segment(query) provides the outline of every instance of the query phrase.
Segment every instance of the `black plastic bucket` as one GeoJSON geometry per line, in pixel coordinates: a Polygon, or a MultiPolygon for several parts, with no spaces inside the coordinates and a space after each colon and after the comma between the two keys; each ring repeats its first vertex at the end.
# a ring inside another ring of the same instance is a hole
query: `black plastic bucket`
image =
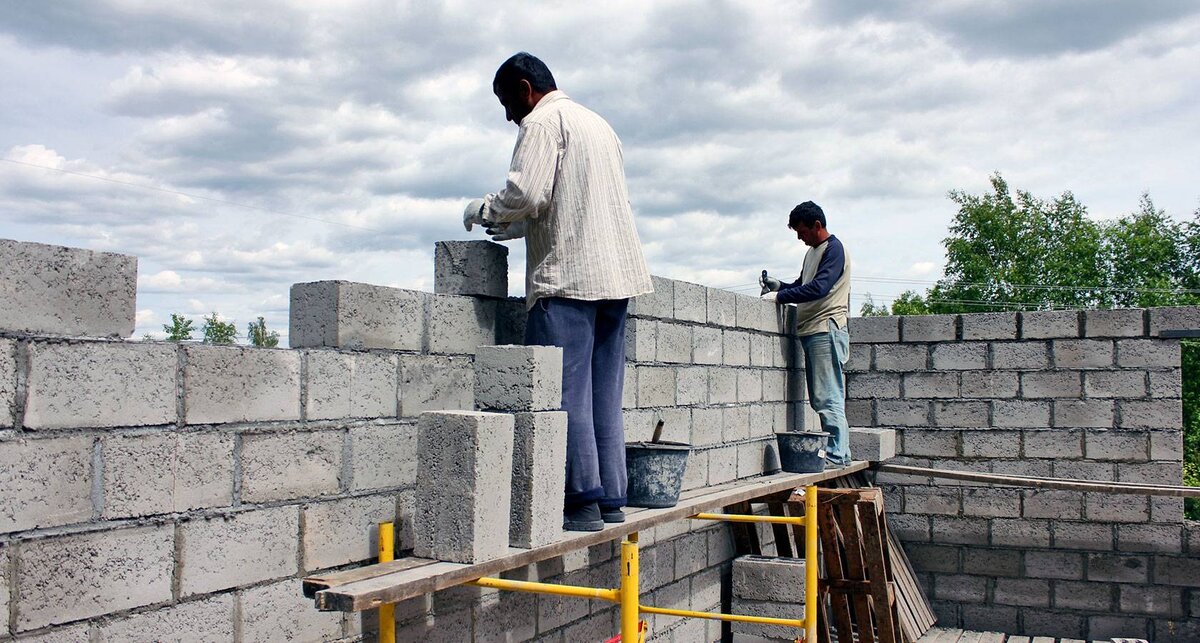
{"type": "Polygon", "coordinates": [[[826,442],[830,434],[823,432],[781,432],[776,434],[779,450],[780,461],[782,469],[787,472],[800,473],[815,473],[823,471],[825,467],[825,450],[826,442]]]}
{"type": "Polygon", "coordinates": [[[626,461],[628,476],[627,505],[631,507],[658,508],[673,507],[678,501],[688,457],[691,447],[687,443],[665,442],[642,442],[626,444],[626,461]]]}

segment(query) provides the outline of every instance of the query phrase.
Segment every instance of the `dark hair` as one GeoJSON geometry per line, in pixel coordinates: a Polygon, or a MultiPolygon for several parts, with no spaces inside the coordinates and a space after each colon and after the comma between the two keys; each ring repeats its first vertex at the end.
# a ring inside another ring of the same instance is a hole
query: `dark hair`
{"type": "Polygon", "coordinates": [[[527,80],[535,92],[546,93],[557,89],[555,81],[548,67],[538,58],[526,52],[520,52],[507,59],[497,70],[493,83],[493,90],[497,95],[510,96],[515,92],[521,80],[527,80]]]}
{"type": "Polygon", "coordinates": [[[823,228],[827,227],[826,218],[824,213],[820,206],[811,201],[806,201],[796,206],[790,213],[789,218],[788,227],[795,230],[798,224],[803,223],[805,228],[811,228],[815,222],[819,221],[823,228]]]}

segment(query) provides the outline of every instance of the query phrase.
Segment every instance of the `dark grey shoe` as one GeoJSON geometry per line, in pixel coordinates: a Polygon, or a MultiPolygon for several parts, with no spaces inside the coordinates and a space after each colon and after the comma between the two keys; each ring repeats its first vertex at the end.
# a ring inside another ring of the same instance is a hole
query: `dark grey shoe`
{"type": "Polygon", "coordinates": [[[827,458],[825,461],[825,470],[838,469],[846,467],[850,463],[840,463],[827,458]]]}
{"type": "Polygon", "coordinates": [[[572,510],[564,511],[564,520],[563,529],[567,531],[601,531],[604,527],[604,521],[597,503],[592,503],[572,510]]]}
{"type": "Polygon", "coordinates": [[[608,523],[621,523],[625,522],[626,517],[624,512],[619,507],[614,509],[602,509],[601,514],[603,522],[608,523]]]}

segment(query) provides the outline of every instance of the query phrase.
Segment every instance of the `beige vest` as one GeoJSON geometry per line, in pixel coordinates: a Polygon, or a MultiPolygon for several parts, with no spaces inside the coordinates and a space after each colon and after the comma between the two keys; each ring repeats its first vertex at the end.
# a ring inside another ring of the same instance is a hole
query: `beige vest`
{"type": "MultiPolygon", "coordinates": [[[[797,334],[802,337],[828,331],[828,320],[832,319],[839,328],[846,329],[847,322],[850,290],[851,260],[843,242],[844,267],[841,275],[826,296],[817,300],[797,304],[797,334]]],[[[802,284],[810,282],[815,276],[828,244],[827,242],[809,249],[804,258],[801,277],[802,284]]]]}

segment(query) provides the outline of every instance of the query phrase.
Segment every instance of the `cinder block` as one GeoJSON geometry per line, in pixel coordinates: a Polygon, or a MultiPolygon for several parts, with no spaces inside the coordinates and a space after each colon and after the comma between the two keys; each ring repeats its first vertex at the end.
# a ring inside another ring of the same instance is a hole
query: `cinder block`
{"type": "Polygon", "coordinates": [[[985,601],[987,593],[987,579],[981,576],[953,575],[935,574],[933,595],[939,599],[960,602],[973,602],[978,603],[985,601]]]}
{"type": "Polygon", "coordinates": [[[967,340],[994,340],[1017,339],[1017,313],[999,312],[1001,313],[981,313],[965,314],[961,316],[962,324],[962,339],[967,340]]]}
{"type": "MultiPolygon", "coordinates": [[[[1032,518],[1057,518],[1063,520],[1078,520],[1082,518],[1082,493],[1073,491],[1034,489],[1022,490],[1023,504],[1023,517],[1032,518]]],[[[1111,540],[1111,532],[1108,539],[1111,540]]]]}
{"type": "Polygon", "coordinates": [[[1085,443],[1086,443],[1085,455],[1088,459],[1096,460],[1146,461],[1147,457],[1148,441],[1146,433],[1119,431],[1095,431],[1086,433],[1085,443]]]}
{"type": "Polygon", "coordinates": [[[708,369],[701,367],[686,367],[678,369],[676,376],[676,383],[677,387],[676,396],[677,404],[684,405],[703,404],[707,402],[708,375],[708,369]]]}
{"type": "Polygon", "coordinates": [[[726,407],[723,411],[723,438],[724,442],[734,442],[748,439],[751,433],[750,424],[750,416],[749,407],[745,406],[739,406],[735,407],[726,407]]]}
{"type": "Polygon", "coordinates": [[[993,404],[993,425],[999,427],[1045,428],[1050,426],[1050,402],[1044,401],[1010,400],[996,400],[993,404]]]}
{"type": "Polygon", "coordinates": [[[1036,579],[996,578],[993,593],[993,600],[996,604],[1029,607],[1050,607],[1050,581],[1036,579]]]}
{"type": "Polygon", "coordinates": [[[958,431],[908,429],[903,432],[902,454],[909,456],[958,457],[958,431]]]}
{"type": "Polygon", "coordinates": [[[514,432],[514,418],[510,415],[470,412],[426,412],[419,419],[418,457],[429,475],[418,476],[414,520],[414,555],[452,562],[475,563],[501,556],[507,551],[509,540],[514,432]]]}
{"type": "Polygon", "coordinates": [[[493,300],[449,295],[433,295],[428,297],[427,304],[426,332],[427,338],[426,347],[429,353],[446,354],[474,354],[480,346],[495,345],[497,301],[493,300]]]}
{"type": "Polygon", "coordinates": [[[1053,426],[1060,427],[1089,427],[1112,428],[1114,418],[1114,405],[1112,400],[1093,399],[1085,400],[1057,400],[1053,402],[1054,409],[1053,426]]]}
{"type": "Polygon", "coordinates": [[[91,518],[93,510],[91,494],[93,476],[92,457],[93,452],[92,439],[88,437],[65,438],[11,441],[0,444],[0,489],[5,490],[0,496],[0,533],[19,531],[40,527],[50,527],[87,521],[91,518]]]}
{"type": "Polygon", "coordinates": [[[475,372],[472,360],[466,357],[427,355],[399,355],[400,369],[400,403],[399,416],[404,417],[416,417],[426,411],[449,410],[470,410],[474,409],[475,372]]]}
{"type": "MultiPolygon", "coordinates": [[[[778,641],[795,641],[801,629],[792,627],[744,622],[736,622],[731,625],[734,643],[766,643],[778,641]]],[[[731,610],[737,614],[775,618],[799,618],[803,616],[803,605],[792,601],[787,602],[757,601],[735,597],[731,601],[731,610]]]]}
{"type": "Polygon", "coordinates": [[[57,335],[124,338],[132,335],[134,327],[137,269],[137,257],[45,244],[0,239],[0,330],[33,335],[57,335]]]}
{"type": "Polygon", "coordinates": [[[1167,430],[1163,431],[1150,431],[1150,460],[1159,461],[1167,461],[1178,462],[1183,460],[1182,432],[1174,430],[1167,430]]]}
{"type": "Polygon", "coordinates": [[[886,343],[899,341],[899,328],[900,316],[883,316],[881,317],[853,317],[848,320],[848,328],[851,343],[886,343]]]}
{"type": "Polygon", "coordinates": [[[742,295],[735,295],[735,301],[737,320],[737,326],[742,329],[772,332],[779,332],[778,307],[774,302],[766,302],[757,297],[742,295]]]}
{"type": "Polygon", "coordinates": [[[1182,400],[1178,398],[1173,399],[1139,400],[1119,400],[1120,418],[1117,427],[1128,429],[1146,428],[1151,429],[1169,429],[1173,430],[1183,428],[1182,409],[1182,400]]]}
{"type": "Polygon", "coordinates": [[[901,321],[901,342],[937,342],[954,341],[957,337],[958,315],[929,315],[927,316],[902,316],[901,321]]]}
{"type": "Polygon", "coordinates": [[[900,398],[900,391],[901,375],[894,373],[851,373],[846,376],[847,396],[858,399],[869,398],[900,398]]]}
{"type": "Polygon", "coordinates": [[[959,488],[947,486],[941,487],[911,486],[904,490],[904,509],[905,513],[922,515],[926,514],[958,516],[961,512],[961,492],[959,488]]]}
{"type": "Polygon", "coordinates": [[[963,431],[961,436],[963,457],[972,458],[994,458],[1013,457],[1020,452],[1021,442],[1021,434],[1017,431],[1006,431],[993,429],[978,431],[963,431]]]}
{"type": "Polygon", "coordinates": [[[172,640],[203,641],[234,641],[234,594],[227,593],[200,600],[187,602],[114,620],[102,621],[96,625],[100,641],[165,641],[172,640]]]}
{"type": "MultiPolygon", "coordinates": [[[[687,441],[695,447],[715,445],[722,443],[723,415],[724,409],[718,407],[692,408],[692,429],[690,439],[687,441]]],[[[695,458],[698,452],[694,449],[691,457],[695,458]]]]}
{"type": "Polygon", "coordinates": [[[188,521],[180,525],[180,563],[179,578],[181,595],[185,597],[253,584],[272,579],[293,576],[298,572],[298,546],[299,509],[295,504],[188,521]]]}
{"type": "Polygon", "coordinates": [[[1112,609],[1113,601],[1113,585],[1095,582],[1060,582],[1055,584],[1054,597],[1054,607],[1061,609],[1100,611],[1108,611],[1112,609]]]}
{"type": "Polygon", "coordinates": [[[652,362],[656,360],[656,342],[658,322],[637,318],[630,318],[626,320],[625,339],[625,360],[632,362],[652,362]]]}
{"type": "Polygon", "coordinates": [[[629,304],[628,315],[640,317],[674,318],[674,282],[664,277],[651,276],[653,292],[632,298],[629,304]]]}
{"type": "Polygon", "coordinates": [[[508,247],[491,241],[439,241],[435,243],[434,261],[435,265],[434,293],[442,294],[507,298],[508,278],[508,247]]]}
{"type": "Polygon", "coordinates": [[[989,406],[987,402],[979,401],[954,401],[934,400],[932,403],[934,415],[935,425],[941,427],[984,427],[989,425],[989,406]]]}
{"type": "Polygon", "coordinates": [[[562,521],[565,481],[567,414],[561,410],[531,413],[517,413],[514,417],[514,438],[512,450],[512,480],[509,543],[513,547],[532,548],[552,543],[562,537],[562,521]]]}
{"type": "Polygon", "coordinates": [[[248,589],[242,591],[239,628],[244,641],[332,641],[342,639],[341,614],[334,612],[323,612],[313,609],[312,601],[303,596],[300,579],[290,579],[281,582],[248,589]]]}
{"type": "Polygon", "coordinates": [[[1085,495],[1085,518],[1090,521],[1099,523],[1110,522],[1145,523],[1151,520],[1149,503],[1147,498],[1134,496],[1118,496],[1110,494],[1089,493],[1085,495]]]}
{"type": "Polygon", "coordinates": [[[1054,547],[1059,549],[1104,550],[1112,550],[1114,546],[1113,525],[1089,522],[1062,522],[1056,524],[1054,533],[1053,542],[1054,547]]]}
{"type": "Polygon", "coordinates": [[[1136,337],[1145,335],[1145,309],[1130,309],[1089,310],[1084,312],[1084,321],[1085,337],[1136,337]]]}
{"type": "Polygon", "coordinates": [[[1077,338],[1080,334],[1082,315],[1080,311],[1072,310],[1060,310],[1058,311],[1029,311],[1020,313],[1021,321],[1021,338],[1028,339],[1077,338]]]}
{"type": "Polygon", "coordinates": [[[717,365],[722,364],[723,354],[723,333],[721,329],[717,328],[697,326],[692,328],[691,345],[694,364],[717,365]]]}
{"type": "Polygon", "coordinates": [[[18,632],[91,617],[172,599],[173,528],[168,525],[90,533],[73,536],[42,538],[23,543],[17,556],[15,580],[17,608],[14,624],[18,632]]]}
{"type": "Polygon", "coordinates": [[[738,366],[748,366],[750,363],[750,333],[728,330],[723,332],[723,362],[725,365],[738,366]]]}
{"type": "Polygon", "coordinates": [[[677,280],[674,284],[674,317],[679,320],[703,323],[707,320],[707,289],[701,285],[677,280]]]}
{"type": "Polygon", "coordinates": [[[402,487],[410,487],[415,484],[417,472],[417,428],[415,424],[354,426],[350,428],[351,458],[353,465],[351,490],[356,491],[402,487]]]}
{"type": "Polygon", "coordinates": [[[930,426],[931,422],[929,418],[929,402],[925,400],[899,400],[881,399],[876,401],[876,424],[885,427],[913,427],[930,426]]]}
{"type": "Polygon", "coordinates": [[[1180,524],[1122,524],[1117,527],[1119,550],[1127,552],[1143,552],[1177,554],[1182,553],[1183,549],[1183,530],[1180,524]]]}
{"type": "Polygon", "coordinates": [[[881,371],[894,371],[909,372],[926,370],[929,350],[927,344],[896,344],[894,345],[878,345],[874,346],[875,360],[875,369],[881,371]]]}
{"type": "Polygon", "coordinates": [[[787,384],[788,372],[781,370],[764,370],[762,373],[762,400],[768,402],[782,402],[788,400],[787,391],[787,384]]]}
{"type": "Polygon", "coordinates": [[[514,411],[537,411],[560,409],[562,401],[563,350],[554,346],[511,346],[480,346],[475,362],[475,401],[481,408],[514,411]]]}
{"type": "Polygon", "coordinates": [[[1082,389],[1081,373],[1076,371],[1045,371],[1043,372],[1027,372],[1021,374],[1021,395],[1025,398],[1080,398],[1082,389]]]}
{"type": "Polygon", "coordinates": [[[772,601],[788,603],[802,603],[805,591],[805,560],[798,558],[757,556],[759,555],[744,555],[734,559],[732,569],[732,595],[737,598],[761,601],[772,601]]]}
{"type": "Polygon", "coordinates": [[[191,345],[183,347],[185,355],[184,378],[184,416],[187,424],[203,424],[300,419],[300,354],[295,351],[219,346],[191,345]]]}
{"type": "MultiPolygon", "coordinates": [[[[1178,557],[1157,556],[1153,557],[1154,565],[1154,576],[1156,584],[1189,587],[1196,587],[1200,574],[1200,559],[1193,557],[1178,557]]],[[[1134,579],[1127,582],[1145,583],[1145,580],[1134,579]]],[[[1137,557],[1134,561],[1143,561],[1143,557],[1137,557]]]]}
{"type": "Polygon", "coordinates": [[[1152,586],[1119,585],[1119,609],[1122,614],[1144,614],[1176,618],[1183,618],[1186,614],[1186,608],[1184,604],[1184,590],[1177,588],[1171,588],[1152,586]]]}
{"type": "Polygon", "coordinates": [[[738,446],[732,445],[709,451],[709,485],[719,485],[737,479],[738,446]]]}
{"type": "Polygon", "coordinates": [[[10,611],[10,596],[9,559],[8,550],[7,546],[0,546],[0,632],[9,633],[10,611]]]}
{"type": "Polygon", "coordinates": [[[996,369],[1011,369],[1030,370],[1046,368],[1049,364],[1049,359],[1046,342],[997,342],[992,344],[992,367],[996,369]]]}
{"type": "MultiPolygon", "coordinates": [[[[756,441],[737,445],[737,478],[743,478],[761,475],[766,472],[767,468],[765,458],[767,441],[756,441]]],[[[770,444],[774,444],[775,440],[771,440],[770,444]]]]}
{"type": "Polygon", "coordinates": [[[1058,368],[1107,368],[1113,366],[1113,340],[1099,340],[1091,339],[1063,340],[1052,340],[1052,351],[1054,358],[1054,365],[1058,368]]]}
{"type": "Polygon", "coordinates": [[[1110,398],[1131,397],[1145,397],[1147,390],[1147,375],[1145,371],[1138,371],[1088,371],[1083,374],[1084,380],[1084,390],[1088,397],[1110,398]]]}
{"type": "Polygon", "coordinates": [[[994,518],[992,524],[991,544],[995,546],[1023,548],[1047,548],[1051,546],[1050,520],[1033,520],[1026,518],[994,518]]]}
{"type": "Polygon", "coordinates": [[[303,533],[301,538],[303,569],[307,571],[334,567],[360,561],[373,560],[378,557],[378,523],[397,521],[397,503],[394,495],[381,494],[308,504],[302,507],[303,533]]]}
{"type": "Polygon", "coordinates": [[[326,347],[365,349],[421,350],[425,328],[425,305],[426,293],[345,281],[322,281],[295,284],[291,287],[290,300],[289,345],[293,348],[326,347]]]}
{"type": "Polygon", "coordinates": [[[849,354],[849,358],[843,368],[846,373],[864,372],[868,372],[872,370],[872,346],[868,344],[851,344],[849,354]]]}
{"type": "Polygon", "coordinates": [[[266,502],[335,494],[339,492],[345,431],[341,429],[277,433],[249,434],[242,437],[241,460],[241,499],[246,502],[266,502]]]}
{"type": "Polygon", "coordinates": [[[706,292],[707,306],[707,316],[708,323],[723,327],[736,327],[736,295],[730,291],[712,288],[707,288],[706,292]]]}
{"type": "Polygon", "coordinates": [[[737,371],[737,396],[738,402],[758,402],[762,400],[762,386],[761,371],[754,369],[741,369],[737,371]]]}
{"type": "Polygon", "coordinates": [[[1116,340],[1117,359],[1117,365],[1124,368],[1137,368],[1141,367],[1160,368],[1176,368],[1180,366],[1181,353],[1180,342],[1176,340],[1138,339],[1116,340]]]}
{"type": "Polygon", "coordinates": [[[374,353],[343,353],[327,350],[315,350],[305,352],[306,369],[305,415],[308,420],[355,418],[396,417],[398,404],[397,387],[397,356],[374,353]]]}
{"type": "Polygon", "coordinates": [[[172,344],[107,342],[57,343],[35,342],[29,346],[28,398],[23,426],[30,429],[49,429],[152,425],[173,423],[177,420],[175,374],[177,367],[176,346],[172,344]]]}
{"type": "Polygon", "coordinates": [[[526,307],[525,298],[511,298],[496,302],[496,344],[500,345],[511,344],[524,344],[525,330],[528,315],[526,307]]]}
{"type": "Polygon", "coordinates": [[[970,343],[947,343],[935,345],[932,350],[932,365],[935,370],[984,370],[987,365],[987,344],[982,342],[974,342],[970,343]]]}
{"type": "Polygon", "coordinates": [[[675,376],[676,369],[671,367],[643,367],[639,366],[637,370],[638,406],[642,408],[664,406],[675,406],[676,385],[675,376]]]}
{"type": "Polygon", "coordinates": [[[14,417],[16,406],[17,364],[16,359],[17,343],[11,339],[0,338],[0,429],[14,427],[14,417]]]}
{"type": "MultiPolygon", "coordinates": [[[[1033,550],[1024,552],[1026,576],[1038,578],[1047,578],[1067,580],[1079,580],[1083,578],[1083,554],[1074,552],[1040,551],[1033,550]]],[[[1059,588],[1063,584],[1058,584],[1059,588]]]]}
{"type": "Polygon", "coordinates": [[[1052,430],[1028,430],[1024,432],[1024,458],[1083,458],[1083,432],[1079,430],[1068,430],[1054,429],[1052,430]]]}
{"type": "Polygon", "coordinates": [[[895,430],[889,429],[850,427],[850,451],[854,459],[875,462],[886,461],[896,456],[896,439],[895,430]]]}
{"type": "MultiPolygon", "coordinates": [[[[947,373],[907,373],[903,375],[903,391],[904,397],[913,398],[956,398],[959,394],[959,374],[955,372],[947,373]]],[[[862,397],[856,394],[855,397],[862,397]]]]}
{"type": "Polygon", "coordinates": [[[656,322],[656,344],[655,359],[660,362],[675,363],[688,363],[692,361],[692,331],[690,326],[664,321],[656,322]]]}
{"type": "Polygon", "coordinates": [[[1154,398],[1170,398],[1182,396],[1182,374],[1181,369],[1172,369],[1165,371],[1151,371],[1147,373],[1149,381],[1149,395],[1154,398]]]}
{"type": "Polygon", "coordinates": [[[989,520],[982,518],[969,518],[949,516],[936,516],[931,516],[932,532],[931,539],[933,543],[976,545],[988,545],[988,534],[989,520]]]}
{"type": "MultiPolygon", "coordinates": [[[[963,515],[968,516],[1006,518],[1020,516],[1021,498],[1020,491],[1016,489],[981,488],[963,488],[962,493],[963,515]]],[[[969,573],[982,573],[985,569],[989,572],[1004,575],[1019,575],[1019,552],[992,552],[993,556],[991,560],[984,561],[978,558],[989,556],[988,552],[973,552],[966,559],[976,561],[969,573]],[[1010,559],[1008,554],[1016,555],[1010,559]]]]}
{"type": "Polygon", "coordinates": [[[108,519],[187,511],[201,508],[227,506],[233,502],[234,439],[231,434],[199,432],[176,433],[172,432],[137,436],[113,436],[102,439],[103,473],[103,517],[108,519]]]}
{"type": "Polygon", "coordinates": [[[1019,386],[1018,373],[1007,371],[985,371],[981,372],[973,372],[962,377],[960,393],[963,398],[984,398],[995,399],[1012,398],[1017,396],[1019,386]]]}
{"type": "Polygon", "coordinates": [[[1078,479],[1105,480],[1116,480],[1115,465],[1111,462],[1089,461],[1057,461],[1053,463],[1053,471],[1056,477],[1078,479]]]}
{"type": "Polygon", "coordinates": [[[1177,307],[1149,308],[1149,334],[1153,337],[1161,336],[1164,331],[1191,330],[1200,330],[1200,306],[1181,306],[1177,307]]]}
{"type": "Polygon", "coordinates": [[[1156,485],[1175,485],[1182,477],[1182,465],[1178,462],[1142,462],[1126,463],[1122,462],[1117,465],[1118,473],[1118,480],[1125,482],[1156,485]]]}

